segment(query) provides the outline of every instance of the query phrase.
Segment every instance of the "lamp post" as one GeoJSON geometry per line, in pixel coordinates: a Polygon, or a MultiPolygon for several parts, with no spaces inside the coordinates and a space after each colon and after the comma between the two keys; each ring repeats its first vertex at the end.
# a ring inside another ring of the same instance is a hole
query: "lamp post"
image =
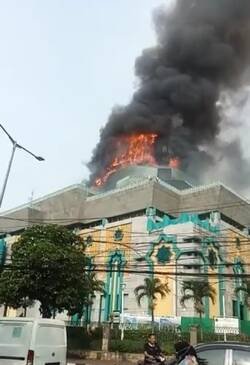
{"type": "Polygon", "coordinates": [[[21,145],[16,142],[13,138],[7,131],[3,126],[4,125],[0,124],[0,127],[2,130],[8,137],[12,144],[12,151],[8,166],[4,181],[2,189],[0,196],[0,208],[1,208],[7,184],[10,173],[11,168],[16,150],[17,149],[21,149],[32,156],[37,160],[40,161],[44,161],[44,158],[36,155],[21,145]]]}

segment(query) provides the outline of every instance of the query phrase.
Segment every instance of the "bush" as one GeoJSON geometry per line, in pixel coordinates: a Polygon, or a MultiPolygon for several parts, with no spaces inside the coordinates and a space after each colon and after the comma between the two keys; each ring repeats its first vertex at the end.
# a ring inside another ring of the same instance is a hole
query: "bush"
{"type": "Polygon", "coordinates": [[[96,351],[101,350],[102,346],[102,339],[95,339],[91,341],[89,345],[89,349],[92,350],[96,351]]]}
{"type": "Polygon", "coordinates": [[[88,333],[86,329],[82,327],[67,327],[67,333],[68,349],[71,350],[89,350],[91,349],[96,350],[100,350],[101,348],[102,336],[102,329],[97,328],[89,333],[88,333]]]}
{"type": "Polygon", "coordinates": [[[123,341],[119,340],[111,340],[110,343],[109,350],[113,352],[130,353],[143,353],[144,349],[144,341],[137,341],[125,339],[123,341]]]}
{"type": "MultiPolygon", "coordinates": [[[[150,333],[150,329],[141,328],[136,330],[126,330],[124,333],[124,339],[122,342],[120,339],[120,331],[114,330],[111,334],[110,351],[118,352],[137,353],[143,353],[144,349],[144,345],[147,340],[147,338],[150,333]]],[[[155,334],[158,340],[160,346],[166,355],[171,355],[175,352],[174,347],[174,343],[178,340],[179,336],[178,332],[171,328],[162,328],[160,331],[156,329],[155,334]]],[[[182,333],[181,337],[189,341],[189,333],[182,333]]]]}

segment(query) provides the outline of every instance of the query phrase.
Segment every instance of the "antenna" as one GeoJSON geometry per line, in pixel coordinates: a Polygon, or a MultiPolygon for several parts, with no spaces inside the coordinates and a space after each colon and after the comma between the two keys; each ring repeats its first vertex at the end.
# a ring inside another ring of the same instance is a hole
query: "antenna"
{"type": "Polygon", "coordinates": [[[31,209],[33,205],[34,195],[34,190],[32,190],[31,195],[29,198],[29,205],[31,209]]]}

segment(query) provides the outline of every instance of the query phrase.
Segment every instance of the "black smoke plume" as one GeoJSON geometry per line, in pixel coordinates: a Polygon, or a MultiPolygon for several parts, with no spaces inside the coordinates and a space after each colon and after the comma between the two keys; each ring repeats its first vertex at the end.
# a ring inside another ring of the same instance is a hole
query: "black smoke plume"
{"type": "Polygon", "coordinates": [[[158,164],[167,164],[170,157],[177,156],[181,161],[181,168],[187,171],[198,170],[199,174],[214,163],[214,155],[209,151],[221,130],[221,120],[217,105],[221,92],[227,90],[235,90],[244,84],[243,75],[248,66],[250,59],[250,0],[178,0],[170,12],[162,8],[154,13],[154,22],[157,35],[157,46],[153,48],[144,50],[135,63],[135,73],[139,80],[139,85],[129,105],[115,108],[110,116],[106,126],[101,130],[99,143],[93,153],[89,166],[92,183],[97,176],[102,175],[115,156],[114,143],[117,137],[138,132],[156,132],[159,136],[155,148],[155,156],[158,164]]]}

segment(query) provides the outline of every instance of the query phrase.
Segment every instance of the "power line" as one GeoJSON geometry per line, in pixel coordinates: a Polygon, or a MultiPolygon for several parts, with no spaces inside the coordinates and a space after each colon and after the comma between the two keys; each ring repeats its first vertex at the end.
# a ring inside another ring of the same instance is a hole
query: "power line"
{"type": "MultiPolygon", "coordinates": [[[[213,277],[217,278],[219,275],[219,277],[230,278],[242,278],[242,279],[246,278],[250,278],[250,274],[244,274],[216,273],[200,273],[202,272],[197,273],[177,272],[173,273],[173,272],[158,271],[150,270],[140,270],[140,273],[136,270],[131,269],[123,269],[125,268],[117,269],[114,268],[110,269],[101,269],[96,268],[92,269],[89,269],[85,271],[88,272],[92,272],[111,273],[116,272],[120,273],[135,274],[159,275],[171,277],[171,276],[190,277],[201,277],[205,278],[209,277],[213,277]]],[[[20,271],[21,272],[30,271],[26,269],[28,268],[24,268],[20,266],[13,267],[15,266],[11,265],[11,267],[6,267],[6,270],[11,270],[15,269],[20,271]]]]}
{"type": "MultiPolygon", "coordinates": [[[[203,212],[207,210],[211,210],[211,211],[236,207],[248,207],[250,204],[250,202],[246,201],[242,201],[236,200],[236,201],[228,203],[218,205],[211,204],[203,205],[199,207],[189,206],[184,207],[178,210],[170,209],[166,214],[188,213],[197,212],[203,212]]],[[[64,217],[60,218],[51,218],[37,219],[33,218],[32,220],[27,220],[27,218],[17,218],[1,215],[0,218],[1,219],[31,223],[45,222],[69,222],[73,223],[77,221],[78,222],[90,221],[107,219],[111,219],[116,216],[108,216],[102,217],[104,216],[90,217],[72,217],[68,218],[64,217]]]]}

